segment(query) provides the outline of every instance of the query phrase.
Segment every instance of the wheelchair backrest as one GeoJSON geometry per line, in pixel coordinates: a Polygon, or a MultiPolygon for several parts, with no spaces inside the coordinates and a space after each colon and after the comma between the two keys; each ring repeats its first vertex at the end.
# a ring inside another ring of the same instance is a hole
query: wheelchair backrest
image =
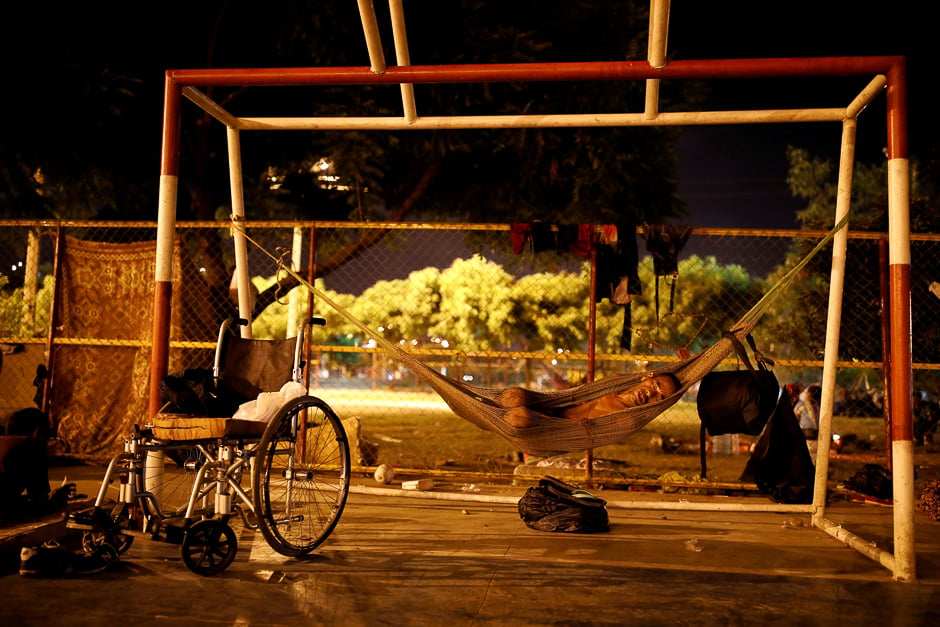
{"type": "Polygon", "coordinates": [[[253,400],[262,392],[275,392],[292,379],[295,366],[295,356],[296,338],[273,340],[248,339],[230,335],[223,341],[218,384],[219,389],[243,399],[243,402],[253,400]]]}

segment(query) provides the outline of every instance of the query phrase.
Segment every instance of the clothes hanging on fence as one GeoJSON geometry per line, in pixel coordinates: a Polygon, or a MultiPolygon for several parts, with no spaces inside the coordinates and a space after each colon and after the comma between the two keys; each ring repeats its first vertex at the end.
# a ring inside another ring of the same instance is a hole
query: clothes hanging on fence
{"type": "Polygon", "coordinates": [[[644,236],[646,240],[648,252],[652,255],[654,263],[654,273],[656,277],[656,318],[659,319],[659,289],[661,277],[671,277],[669,308],[670,314],[674,309],[676,282],[678,278],[678,256],[693,231],[690,225],[678,225],[662,224],[652,225],[646,224],[644,230],[644,236]]]}
{"type": "MultiPolygon", "coordinates": [[[[565,224],[557,225],[539,221],[529,223],[512,223],[510,230],[511,247],[514,253],[519,254],[526,250],[536,253],[553,250],[559,253],[573,253],[586,259],[591,257],[592,245],[596,242],[616,247],[618,240],[618,232],[622,227],[612,224],[602,225],[598,227],[592,224],[565,224]]],[[[635,233],[635,225],[630,227],[635,233]]]]}
{"type": "Polygon", "coordinates": [[[602,225],[598,228],[591,224],[568,225],[554,225],[538,221],[530,223],[516,223],[511,226],[510,234],[513,252],[519,254],[528,248],[534,253],[552,250],[562,253],[570,252],[587,259],[591,257],[592,245],[597,253],[597,277],[595,295],[596,300],[608,300],[623,307],[623,323],[620,341],[621,347],[630,350],[632,333],[632,298],[642,292],[638,271],[638,253],[635,224],[626,223],[602,225]]]}
{"type": "Polygon", "coordinates": [[[632,300],[635,295],[641,294],[642,290],[638,270],[639,257],[636,236],[636,225],[621,223],[602,230],[602,243],[597,244],[597,277],[595,295],[596,300],[608,299],[611,303],[623,305],[623,322],[620,341],[620,346],[628,351],[632,348],[632,300]]]}
{"type": "Polygon", "coordinates": [[[536,253],[548,251],[554,251],[558,248],[555,230],[552,224],[537,221],[531,224],[532,251],[536,253]]]}
{"type": "Polygon", "coordinates": [[[511,245],[512,249],[515,254],[521,254],[525,247],[526,242],[528,241],[531,230],[531,225],[527,223],[515,223],[511,225],[510,233],[511,245]]]}

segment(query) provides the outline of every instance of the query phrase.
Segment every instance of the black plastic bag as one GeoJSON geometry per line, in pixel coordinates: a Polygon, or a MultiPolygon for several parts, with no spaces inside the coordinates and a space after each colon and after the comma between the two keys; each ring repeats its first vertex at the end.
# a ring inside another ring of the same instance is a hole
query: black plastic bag
{"type": "Polygon", "coordinates": [[[730,339],[739,357],[746,367],[744,370],[710,372],[702,379],[697,396],[697,409],[701,421],[700,434],[700,476],[704,479],[707,475],[706,446],[706,433],[712,436],[732,434],[760,435],[773,414],[781,395],[781,387],[771,368],[774,362],[759,351],[751,335],[747,334],[747,341],[755,357],[756,369],[751,363],[744,347],[733,333],[726,333],[725,337],[730,339]]]}
{"type": "Polygon", "coordinates": [[[530,528],[542,531],[576,533],[592,533],[609,531],[609,520],[605,501],[583,490],[552,477],[543,477],[539,482],[538,486],[529,488],[517,504],[522,521],[530,528]]]}
{"type": "Polygon", "coordinates": [[[697,409],[702,423],[709,435],[740,434],[759,435],[775,410],[780,392],[779,382],[769,367],[773,362],[758,351],[752,337],[748,334],[747,339],[754,353],[757,367],[752,365],[743,346],[731,332],[724,335],[731,340],[738,355],[747,368],[743,370],[710,372],[702,379],[697,396],[697,409]]]}
{"type": "Polygon", "coordinates": [[[788,394],[782,394],[778,402],[776,409],[758,441],[741,477],[741,481],[753,481],[761,492],[769,496],[779,503],[792,504],[810,504],[813,500],[815,477],[815,467],[806,442],[805,436],[795,415],[788,394]]]}

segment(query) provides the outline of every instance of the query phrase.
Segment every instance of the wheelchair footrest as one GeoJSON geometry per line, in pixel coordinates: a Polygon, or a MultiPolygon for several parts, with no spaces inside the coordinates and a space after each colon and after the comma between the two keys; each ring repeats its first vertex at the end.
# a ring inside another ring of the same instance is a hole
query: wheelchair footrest
{"type": "Polygon", "coordinates": [[[172,544],[182,544],[187,531],[187,527],[171,524],[162,524],[152,535],[152,539],[172,544]]]}
{"type": "Polygon", "coordinates": [[[114,522],[105,510],[98,508],[93,508],[95,509],[72,512],[68,515],[66,522],[66,528],[73,529],[95,531],[109,531],[116,530],[116,526],[114,522]]]}

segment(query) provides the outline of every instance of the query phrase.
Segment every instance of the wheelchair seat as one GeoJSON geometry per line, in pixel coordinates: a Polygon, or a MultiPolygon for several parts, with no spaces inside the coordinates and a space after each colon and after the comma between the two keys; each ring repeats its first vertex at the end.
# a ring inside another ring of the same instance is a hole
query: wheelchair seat
{"type": "Polygon", "coordinates": [[[277,392],[289,381],[301,382],[303,368],[302,351],[306,327],[294,338],[267,340],[240,337],[233,333],[234,327],[248,323],[242,319],[228,319],[221,325],[216,346],[213,369],[191,369],[166,377],[161,385],[164,406],[153,419],[150,427],[155,438],[163,440],[199,440],[219,438],[252,438],[262,436],[266,426],[264,421],[231,418],[242,404],[255,400],[264,392],[277,392]]]}

